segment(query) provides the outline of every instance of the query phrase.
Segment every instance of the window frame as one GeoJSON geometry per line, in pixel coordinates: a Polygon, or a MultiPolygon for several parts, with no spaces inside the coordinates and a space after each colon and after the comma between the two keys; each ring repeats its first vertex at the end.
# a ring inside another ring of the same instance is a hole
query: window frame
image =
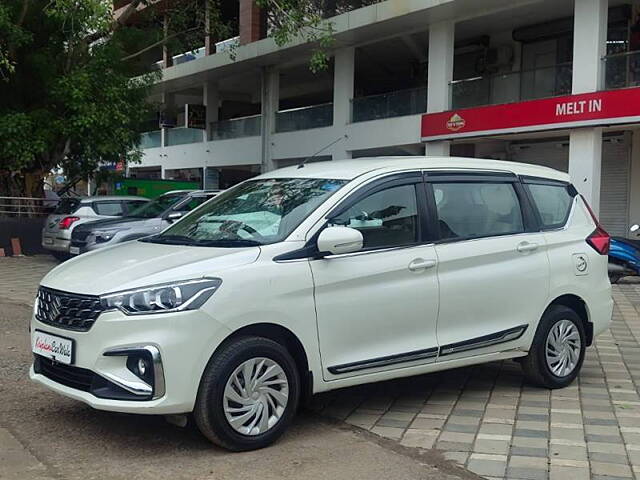
{"type": "Polygon", "coordinates": [[[323,224],[309,242],[315,243],[321,231],[328,227],[329,221],[347,211],[354,205],[368,197],[379,192],[392,188],[409,185],[413,185],[416,198],[417,220],[417,238],[415,242],[402,245],[364,248],[355,253],[380,251],[394,249],[411,248],[421,245],[434,243],[435,238],[429,225],[428,216],[427,196],[421,171],[416,171],[397,173],[385,176],[357,189],[345,198],[325,215],[323,224]]]}
{"type": "Polygon", "coordinates": [[[463,171],[428,171],[424,171],[424,182],[427,192],[429,207],[429,216],[432,224],[431,228],[437,232],[436,244],[456,243],[471,240],[486,239],[540,232],[539,218],[533,212],[530,199],[518,176],[512,173],[498,172],[463,171]],[[509,184],[513,187],[520,209],[523,225],[522,232],[473,236],[454,238],[443,238],[440,229],[439,223],[440,219],[437,209],[433,184],[443,184],[441,183],[452,184],[450,183],[497,184],[501,183],[509,184]]]}
{"type": "Polygon", "coordinates": [[[535,217],[541,232],[562,230],[566,227],[574,208],[575,198],[578,194],[574,186],[569,182],[541,177],[529,176],[520,176],[519,178],[524,192],[527,197],[532,212],[535,217]],[[545,226],[542,220],[542,216],[530,190],[528,185],[542,185],[560,187],[566,188],[568,193],[572,200],[570,207],[566,213],[563,222],[554,224],[549,226],[545,226]]]}

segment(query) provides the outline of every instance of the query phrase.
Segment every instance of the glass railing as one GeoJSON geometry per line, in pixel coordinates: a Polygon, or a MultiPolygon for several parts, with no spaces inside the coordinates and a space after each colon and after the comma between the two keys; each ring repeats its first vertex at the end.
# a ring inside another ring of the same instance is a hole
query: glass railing
{"type": "Polygon", "coordinates": [[[210,136],[211,140],[217,140],[237,138],[255,136],[259,136],[261,132],[261,115],[254,115],[245,117],[223,120],[216,122],[210,123],[210,136]]]}
{"type": "Polygon", "coordinates": [[[194,143],[203,142],[203,129],[183,128],[170,128],[165,130],[165,142],[166,146],[170,146],[194,143]]]}
{"type": "Polygon", "coordinates": [[[153,131],[141,133],[140,138],[140,148],[145,149],[156,148],[161,146],[161,140],[162,136],[160,130],[156,131],[153,131]]]}
{"type": "Polygon", "coordinates": [[[565,63],[552,66],[529,70],[474,77],[451,82],[452,106],[455,109],[485,105],[508,103],[526,100],[544,98],[570,94],[572,85],[572,63],[565,63]]]}
{"type": "Polygon", "coordinates": [[[640,85],[640,51],[635,51],[631,52],[625,52],[609,55],[603,58],[605,70],[605,89],[614,89],[638,86],[640,85]]]}
{"type": "Polygon", "coordinates": [[[416,88],[363,97],[357,97],[352,99],[352,122],[358,122],[409,115],[426,112],[427,98],[427,87],[416,88]]]}
{"type": "Polygon", "coordinates": [[[333,124],[333,103],[327,103],[318,105],[291,109],[277,112],[276,115],[276,132],[285,132],[315,128],[330,126],[333,124]]]}

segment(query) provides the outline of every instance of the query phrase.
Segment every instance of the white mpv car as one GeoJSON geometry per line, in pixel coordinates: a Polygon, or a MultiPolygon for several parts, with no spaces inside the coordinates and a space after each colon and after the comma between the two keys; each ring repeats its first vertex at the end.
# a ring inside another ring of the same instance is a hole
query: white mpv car
{"type": "Polygon", "coordinates": [[[364,159],[314,163],[274,171],[243,182],[197,208],[158,235],[91,252],[58,266],[42,280],[31,324],[32,349],[36,357],[29,376],[37,382],[98,409],[142,414],[192,414],[199,428],[212,442],[234,451],[264,447],[279,437],[291,422],[301,398],[317,392],[504,359],[518,359],[529,381],[546,389],[569,386],[581,368],[586,348],[610,323],[613,305],[607,271],[608,237],[564,173],[543,167],[488,160],[414,157],[364,159]]]}

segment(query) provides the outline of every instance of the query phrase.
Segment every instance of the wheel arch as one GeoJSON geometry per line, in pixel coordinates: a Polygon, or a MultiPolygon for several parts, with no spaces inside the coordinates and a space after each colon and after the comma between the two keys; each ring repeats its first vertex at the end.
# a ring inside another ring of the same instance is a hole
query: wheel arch
{"type": "Polygon", "coordinates": [[[574,311],[582,320],[585,332],[587,346],[591,345],[593,341],[593,323],[591,323],[590,318],[589,311],[585,301],[580,296],[573,294],[564,294],[557,297],[549,303],[544,312],[545,313],[554,306],[564,306],[574,311]]]}
{"type": "Polygon", "coordinates": [[[301,391],[303,398],[308,398],[313,393],[313,374],[309,367],[309,362],[307,354],[301,341],[293,332],[284,326],[272,323],[257,323],[244,326],[232,332],[221,342],[213,353],[212,357],[224,346],[239,337],[254,336],[264,337],[279,343],[285,347],[292,356],[300,373],[301,391]]]}

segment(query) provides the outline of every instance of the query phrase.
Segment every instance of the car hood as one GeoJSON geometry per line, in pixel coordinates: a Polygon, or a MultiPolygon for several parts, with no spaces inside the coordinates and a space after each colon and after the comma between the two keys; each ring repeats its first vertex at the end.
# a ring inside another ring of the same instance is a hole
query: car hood
{"type": "Polygon", "coordinates": [[[220,276],[224,270],[255,262],[260,254],[260,247],[222,248],[170,245],[136,241],[131,241],[78,256],[59,265],[46,275],[40,285],[55,289],[80,294],[99,295],[111,292],[168,282],[198,278],[206,276],[220,276]]]}
{"type": "Polygon", "coordinates": [[[121,217],[113,218],[97,220],[84,224],[77,229],[84,231],[88,231],[102,229],[112,229],[125,228],[133,226],[132,224],[141,224],[152,220],[159,221],[159,218],[153,218],[121,217]]]}

